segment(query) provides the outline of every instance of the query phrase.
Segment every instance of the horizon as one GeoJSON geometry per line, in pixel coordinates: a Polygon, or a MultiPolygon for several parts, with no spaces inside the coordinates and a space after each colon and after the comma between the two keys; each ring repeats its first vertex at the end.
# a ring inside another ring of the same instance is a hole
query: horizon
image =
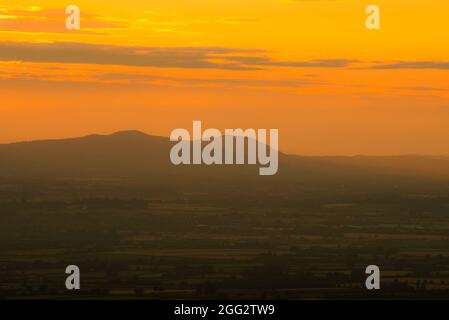
{"type": "MultiPolygon", "coordinates": [[[[124,130],[119,130],[108,133],[94,133],[86,134],[78,136],[60,137],[50,138],[40,138],[28,140],[22,140],[4,143],[0,143],[0,146],[4,145],[8,145],[26,143],[54,141],[59,141],[88,138],[96,136],[109,137],[118,134],[130,134],[135,133],[142,134],[149,137],[163,139],[170,143],[169,135],[167,136],[159,135],[155,135],[141,130],[133,129],[122,129],[124,130]]],[[[314,157],[376,157],[380,158],[387,157],[433,157],[437,158],[440,157],[445,158],[449,157],[449,153],[445,154],[376,154],[371,155],[369,154],[320,154],[322,155],[314,154],[292,153],[287,153],[279,148],[279,153],[289,156],[314,157]]],[[[194,140],[188,140],[191,142],[194,140]]]]}

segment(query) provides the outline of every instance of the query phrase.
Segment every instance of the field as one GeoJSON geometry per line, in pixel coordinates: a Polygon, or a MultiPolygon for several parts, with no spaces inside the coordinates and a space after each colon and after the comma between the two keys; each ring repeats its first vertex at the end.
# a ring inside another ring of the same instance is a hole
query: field
{"type": "Polygon", "coordinates": [[[293,188],[286,183],[283,188],[270,184],[237,183],[229,188],[199,184],[187,192],[178,184],[168,184],[162,188],[158,182],[148,182],[129,179],[73,179],[46,181],[2,181],[0,204],[0,296],[7,298],[283,298],[291,299],[310,298],[412,298],[449,297],[449,189],[443,184],[395,186],[362,190],[341,186],[331,190],[308,185],[293,188]],[[381,268],[381,290],[375,292],[364,289],[365,269],[371,263],[381,268]],[[79,265],[81,272],[81,290],[74,292],[65,290],[65,267],[70,264],[79,265]]]}

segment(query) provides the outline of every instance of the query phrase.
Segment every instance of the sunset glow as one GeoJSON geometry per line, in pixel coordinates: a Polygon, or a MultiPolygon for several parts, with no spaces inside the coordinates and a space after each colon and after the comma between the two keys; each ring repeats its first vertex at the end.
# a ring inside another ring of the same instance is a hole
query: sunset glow
{"type": "Polygon", "coordinates": [[[60,138],[133,129],[167,137],[173,128],[189,126],[193,120],[202,120],[205,125],[220,129],[231,127],[279,128],[279,145],[284,152],[310,155],[337,154],[448,154],[449,118],[449,26],[447,22],[449,3],[437,0],[419,1],[375,1],[381,10],[381,30],[371,32],[365,28],[365,7],[371,3],[364,1],[237,0],[219,1],[192,0],[107,2],[78,0],[75,4],[81,9],[81,29],[69,31],[65,27],[65,1],[3,1],[0,10],[0,110],[1,120],[0,143],[37,139],[60,138]]]}

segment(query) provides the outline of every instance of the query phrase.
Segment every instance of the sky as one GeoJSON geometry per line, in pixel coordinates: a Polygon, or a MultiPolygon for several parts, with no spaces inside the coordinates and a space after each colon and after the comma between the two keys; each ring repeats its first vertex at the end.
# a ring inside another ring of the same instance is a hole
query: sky
{"type": "Polygon", "coordinates": [[[134,1],[74,0],[70,3],[51,0],[32,1],[8,0],[0,3],[0,144],[28,140],[74,137],[95,133],[106,134],[121,130],[140,130],[153,135],[167,136],[176,128],[192,128],[192,120],[201,120],[206,128],[279,128],[279,146],[283,152],[307,155],[382,155],[415,154],[449,155],[449,25],[447,21],[449,2],[441,0],[360,0],[174,0],[134,1]],[[80,7],[81,30],[67,30],[65,9],[69,3],[80,7]],[[365,7],[375,3],[380,9],[380,30],[367,30],[365,7]]]}

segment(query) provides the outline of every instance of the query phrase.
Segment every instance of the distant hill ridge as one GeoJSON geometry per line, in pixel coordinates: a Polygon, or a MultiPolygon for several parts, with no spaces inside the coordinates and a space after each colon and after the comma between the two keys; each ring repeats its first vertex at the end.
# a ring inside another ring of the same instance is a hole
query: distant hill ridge
{"type": "MultiPolygon", "coordinates": [[[[134,177],[169,176],[188,173],[194,175],[216,174],[257,175],[255,167],[250,165],[228,166],[212,166],[208,169],[202,169],[197,166],[175,166],[170,162],[169,151],[173,144],[167,137],[152,136],[136,130],[127,130],[105,135],[94,134],[82,137],[63,139],[29,141],[6,144],[0,144],[0,178],[31,177],[134,177]]],[[[417,177],[428,177],[440,179],[449,179],[449,157],[409,155],[396,156],[309,156],[289,155],[280,153],[279,158],[279,172],[276,176],[292,178],[297,177],[304,177],[320,179],[328,175],[334,175],[335,179],[357,175],[361,177],[381,174],[417,177]]]]}

